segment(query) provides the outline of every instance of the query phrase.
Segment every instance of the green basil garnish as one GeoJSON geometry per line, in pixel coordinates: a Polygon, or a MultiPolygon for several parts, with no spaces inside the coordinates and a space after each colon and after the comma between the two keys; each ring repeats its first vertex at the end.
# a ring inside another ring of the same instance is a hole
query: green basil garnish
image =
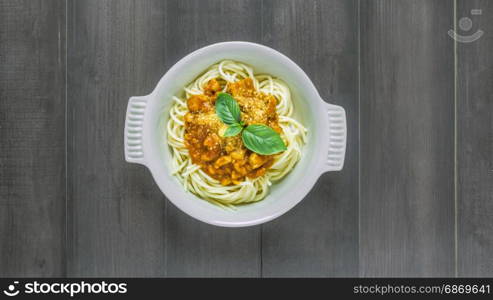
{"type": "Polygon", "coordinates": [[[226,93],[221,93],[217,96],[215,107],[217,116],[226,124],[229,125],[224,134],[224,137],[230,137],[238,135],[241,131],[242,135],[242,140],[246,148],[259,154],[266,155],[275,154],[286,150],[287,148],[284,142],[278,133],[268,126],[260,124],[255,124],[244,127],[244,123],[241,119],[240,108],[236,100],[230,95],[226,93]]]}
{"type": "Polygon", "coordinates": [[[224,137],[230,137],[235,136],[241,132],[243,128],[242,125],[238,124],[233,124],[228,127],[224,134],[224,137]]]}
{"type": "Polygon", "coordinates": [[[242,136],[243,142],[248,149],[257,153],[264,155],[269,155],[278,153],[287,150],[286,146],[278,133],[271,128],[266,125],[255,124],[247,126],[243,131],[242,136]]]}
{"type": "Polygon", "coordinates": [[[239,124],[241,120],[240,119],[240,108],[236,100],[230,95],[226,93],[219,93],[218,97],[217,97],[215,106],[216,110],[216,113],[223,122],[228,125],[239,124]]]}

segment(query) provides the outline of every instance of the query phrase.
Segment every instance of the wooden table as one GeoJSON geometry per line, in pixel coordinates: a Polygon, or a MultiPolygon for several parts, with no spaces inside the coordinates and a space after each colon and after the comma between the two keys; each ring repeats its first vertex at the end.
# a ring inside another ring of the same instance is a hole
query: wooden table
{"type": "Polygon", "coordinates": [[[0,2],[0,276],[269,276],[493,276],[493,1],[440,0],[330,1],[270,0],[105,1],[9,0],[0,2]],[[124,116],[129,96],[148,94],[166,70],[187,53],[213,42],[243,39],[271,46],[289,56],[305,70],[325,100],[343,106],[347,111],[349,136],[344,171],[323,175],[304,201],[280,218],[261,226],[239,229],[220,228],[201,223],[182,213],[164,197],[145,168],[125,163],[122,150],[124,116]],[[452,28],[460,32],[458,19],[467,16],[473,20],[471,32],[481,29],[485,34],[473,43],[457,43],[446,34],[452,28]],[[482,9],[482,15],[471,15],[471,9],[482,9]]]}

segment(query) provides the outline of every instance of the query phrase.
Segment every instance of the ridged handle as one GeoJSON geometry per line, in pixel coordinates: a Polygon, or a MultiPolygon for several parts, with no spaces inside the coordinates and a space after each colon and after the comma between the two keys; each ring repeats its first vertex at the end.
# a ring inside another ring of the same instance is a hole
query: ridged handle
{"type": "Polygon", "coordinates": [[[124,140],[125,158],[127,162],[134,163],[145,164],[144,139],[143,131],[144,127],[144,119],[148,100],[147,96],[136,96],[130,98],[128,103],[126,115],[125,125],[124,140]]]}
{"type": "Polygon", "coordinates": [[[328,119],[328,151],[326,163],[324,167],[324,172],[331,171],[340,171],[343,167],[345,158],[346,146],[347,133],[346,114],[344,109],[340,106],[329,104],[326,103],[328,119]]]}

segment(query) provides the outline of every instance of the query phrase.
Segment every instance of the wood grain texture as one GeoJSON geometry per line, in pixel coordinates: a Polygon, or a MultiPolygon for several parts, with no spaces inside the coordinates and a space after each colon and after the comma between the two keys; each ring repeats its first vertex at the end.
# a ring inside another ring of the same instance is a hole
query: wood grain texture
{"type": "Polygon", "coordinates": [[[68,142],[69,194],[69,218],[70,256],[69,274],[80,276],[256,276],[259,272],[259,248],[258,228],[233,230],[214,227],[197,222],[168,203],[145,168],[125,163],[123,159],[123,126],[126,104],[130,96],[148,94],[166,70],[186,54],[206,44],[222,40],[256,38],[255,28],[232,22],[234,18],[245,21],[254,16],[256,2],[232,1],[69,1],[69,75],[68,79],[69,97],[69,138],[68,142]]]}
{"type": "Polygon", "coordinates": [[[342,172],[335,172],[323,175],[313,189],[299,205],[282,217],[264,225],[262,231],[262,275],[268,277],[313,277],[336,276],[358,276],[358,102],[358,5],[356,1],[339,1],[264,1],[262,9],[262,42],[284,53],[296,62],[309,76],[325,101],[343,106],[347,112],[348,142],[345,165],[342,172]]]}
{"type": "Polygon", "coordinates": [[[454,91],[454,56],[453,41],[446,35],[453,23],[453,1],[361,1],[361,52],[360,145],[361,177],[360,220],[360,276],[454,276],[454,91]]]}
{"type": "MultiPolygon", "coordinates": [[[[220,228],[199,222],[186,215],[168,202],[166,219],[167,275],[175,277],[255,277],[260,275],[260,227],[244,228],[220,228]]],[[[165,16],[166,30],[164,37],[166,41],[166,61],[170,66],[187,54],[199,48],[216,42],[236,40],[243,40],[256,42],[260,41],[260,30],[261,2],[256,0],[220,0],[205,1],[197,0],[187,0],[185,1],[167,1],[165,16]]]]}
{"type": "Polygon", "coordinates": [[[471,43],[457,43],[457,115],[458,141],[457,145],[458,193],[458,276],[479,277],[493,277],[493,116],[493,59],[492,55],[493,45],[493,3],[489,1],[457,1],[457,19],[466,17],[471,19],[473,27],[468,31],[463,30],[457,25],[457,32],[463,35],[470,35],[481,29],[485,34],[479,39],[471,43]],[[471,15],[471,9],[482,9],[482,15],[471,15]]]}
{"type": "Polygon", "coordinates": [[[0,260],[0,276],[63,276],[65,260],[64,250],[65,196],[65,49],[65,7],[63,1],[1,1],[0,6],[0,260]]]}
{"type": "Polygon", "coordinates": [[[143,166],[129,164],[124,161],[123,148],[123,132],[126,108],[129,97],[133,95],[143,95],[149,93],[166,69],[164,47],[166,40],[162,38],[164,30],[163,1],[68,1],[68,116],[68,155],[68,276],[164,276],[166,271],[165,199],[147,170],[143,166]]]}
{"type": "Polygon", "coordinates": [[[471,31],[457,30],[465,36],[481,28],[485,34],[474,43],[457,43],[454,58],[454,42],[446,33],[454,24],[454,1],[432,0],[401,1],[389,0],[355,1],[335,0],[85,0],[10,0],[0,1],[0,276],[256,277],[409,276],[493,276],[493,56],[493,2],[486,0],[456,0],[456,16],[472,18],[471,31]],[[172,205],[159,190],[146,168],[123,161],[123,127],[128,97],[148,94],[167,70],[184,55],[213,42],[243,40],[266,44],[289,56],[307,73],[325,101],[344,106],[348,119],[348,143],[344,171],[324,174],[306,198],[288,214],[261,226],[239,229],[218,228],[196,221],[172,205]],[[471,9],[482,9],[482,16],[471,16],[471,9]]]}

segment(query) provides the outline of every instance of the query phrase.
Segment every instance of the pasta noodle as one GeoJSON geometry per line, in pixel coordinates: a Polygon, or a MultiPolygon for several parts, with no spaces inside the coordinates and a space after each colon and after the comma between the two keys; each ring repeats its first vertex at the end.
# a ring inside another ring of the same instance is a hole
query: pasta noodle
{"type": "Polygon", "coordinates": [[[268,75],[256,75],[251,67],[243,63],[229,60],[224,60],[209,67],[205,72],[184,88],[183,95],[173,97],[173,104],[169,112],[169,120],[167,124],[167,141],[171,149],[172,161],[171,159],[172,173],[176,177],[186,190],[205,200],[224,207],[232,207],[236,205],[254,202],[261,200],[266,196],[272,183],[280,180],[289,173],[301,158],[302,148],[306,141],[306,135],[307,131],[303,125],[292,117],[293,111],[293,104],[288,86],[281,80],[268,75]],[[203,88],[207,82],[213,79],[217,80],[225,92],[228,83],[235,82],[249,77],[253,82],[255,90],[275,97],[277,101],[276,111],[279,117],[279,125],[282,129],[281,137],[288,149],[274,156],[274,162],[264,175],[253,179],[247,178],[239,184],[233,185],[223,185],[203,171],[200,166],[193,163],[185,143],[185,123],[184,118],[188,111],[187,100],[190,96],[204,94],[203,88]]]}

